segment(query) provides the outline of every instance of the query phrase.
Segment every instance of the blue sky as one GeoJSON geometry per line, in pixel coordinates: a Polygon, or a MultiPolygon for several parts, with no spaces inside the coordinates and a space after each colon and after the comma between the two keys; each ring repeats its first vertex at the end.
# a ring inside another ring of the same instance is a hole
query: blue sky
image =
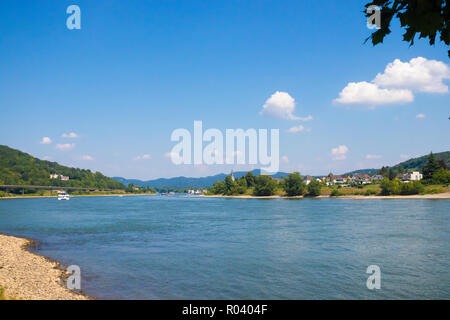
{"type": "Polygon", "coordinates": [[[169,140],[172,130],[179,128],[193,129],[193,120],[202,120],[204,128],[257,128],[280,128],[281,170],[316,175],[398,163],[406,158],[450,149],[449,113],[450,95],[445,89],[450,83],[445,74],[448,70],[447,48],[439,42],[431,48],[425,40],[418,40],[413,47],[402,41],[402,32],[396,23],[384,44],[375,47],[363,41],[370,35],[363,13],[363,1],[320,1],[80,1],[18,1],[0,2],[0,143],[62,164],[100,171],[110,176],[145,179],[176,176],[200,176],[250,168],[246,166],[175,166],[165,155],[175,144],[169,140]],[[310,121],[284,119],[275,115],[261,115],[262,107],[277,90],[296,100],[293,115],[301,117],[313,116],[310,121]],[[81,8],[81,30],[68,30],[66,8],[73,3],[81,8]],[[351,81],[369,91],[354,93],[346,91],[341,103],[335,101],[351,81]],[[408,66],[419,73],[419,79],[408,81],[400,76],[408,66]],[[402,62],[387,75],[385,68],[396,59],[402,62]],[[431,88],[423,80],[427,70],[432,70],[431,88]],[[425,62],[416,67],[410,60],[422,56],[425,62]],[[304,130],[292,133],[288,129],[302,125],[304,130]],[[42,144],[44,136],[50,138],[51,143],[42,144]],[[374,80],[377,74],[385,74],[383,79],[374,80]],[[62,137],[73,132],[77,137],[62,137]]]}

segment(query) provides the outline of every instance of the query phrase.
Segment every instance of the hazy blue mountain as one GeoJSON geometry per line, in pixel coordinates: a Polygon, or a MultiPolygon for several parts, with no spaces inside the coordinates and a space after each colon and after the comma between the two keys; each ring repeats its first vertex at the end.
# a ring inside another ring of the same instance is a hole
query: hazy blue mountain
{"type": "MultiPolygon", "coordinates": [[[[126,185],[131,184],[129,183],[139,186],[146,186],[155,188],[166,187],[176,187],[180,188],[193,187],[193,188],[208,187],[212,186],[215,182],[219,181],[223,181],[228,174],[223,173],[218,175],[197,178],[187,177],[162,178],[158,179],[145,181],[134,179],[127,179],[120,177],[114,177],[112,178],[126,185]]],[[[240,172],[235,172],[234,175],[237,179],[238,178],[247,174],[247,171],[240,172]]],[[[279,172],[272,175],[275,178],[280,178],[284,175],[287,176],[287,173],[279,172]]],[[[252,171],[255,176],[260,174],[261,170],[257,169],[252,171]]]]}

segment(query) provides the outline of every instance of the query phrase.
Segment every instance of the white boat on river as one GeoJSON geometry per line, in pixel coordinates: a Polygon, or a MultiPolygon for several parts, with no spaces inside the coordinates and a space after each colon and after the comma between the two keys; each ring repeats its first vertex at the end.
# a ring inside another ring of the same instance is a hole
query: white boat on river
{"type": "Polygon", "coordinates": [[[70,197],[68,193],[64,191],[63,192],[59,192],[58,195],[58,200],[70,200],[70,197]]]}

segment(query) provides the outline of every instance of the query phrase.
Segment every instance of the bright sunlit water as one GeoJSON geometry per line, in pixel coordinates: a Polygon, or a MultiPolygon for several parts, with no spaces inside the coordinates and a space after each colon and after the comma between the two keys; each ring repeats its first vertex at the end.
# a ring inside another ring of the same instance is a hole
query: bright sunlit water
{"type": "Polygon", "coordinates": [[[54,199],[17,199],[0,201],[0,232],[8,234],[32,238],[41,242],[37,253],[56,259],[65,265],[75,264],[81,266],[83,291],[95,297],[110,299],[383,299],[450,299],[450,200],[430,200],[418,199],[380,200],[320,199],[286,200],[191,198],[180,196],[135,196],[129,197],[78,197],[65,202],[54,199]],[[381,289],[371,291],[366,288],[366,267],[377,264],[381,269],[381,289]]]}

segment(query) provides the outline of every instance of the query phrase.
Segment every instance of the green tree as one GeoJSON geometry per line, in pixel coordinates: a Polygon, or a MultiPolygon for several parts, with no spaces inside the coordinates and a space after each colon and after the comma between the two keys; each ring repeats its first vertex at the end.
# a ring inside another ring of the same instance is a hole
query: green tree
{"type": "Polygon", "coordinates": [[[382,180],[380,184],[381,190],[381,194],[384,195],[392,195],[399,194],[401,190],[400,187],[400,181],[399,183],[398,179],[390,180],[385,178],[385,179],[382,180]]]}
{"type": "Polygon", "coordinates": [[[439,184],[450,184],[450,171],[443,168],[440,168],[439,170],[434,173],[431,180],[432,180],[432,183],[439,184]]]}
{"type": "Polygon", "coordinates": [[[444,169],[447,170],[448,170],[448,168],[444,160],[442,159],[438,159],[439,166],[444,169]]]}
{"type": "Polygon", "coordinates": [[[307,187],[309,196],[319,196],[321,193],[322,183],[318,181],[315,179],[313,179],[308,185],[307,187]]]}
{"type": "Polygon", "coordinates": [[[379,174],[385,177],[388,177],[389,173],[389,168],[384,166],[380,169],[379,174]]]}
{"type": "Polygon", "coordinates": [[[246,181],[245,177],[242,177],[237,180],[237,181],[235,189],[236,189],[235,191],[239,194],[245,194],[247,189],[247,179],[246,181]]]}
{"type": "Polygon", "coordinates": [[[134,190],[134,185],[130,183],[126,188],[126,192],[132,193],[134,190]]]}
{"type": "Polygon", "coordinates": [[[218,181],[213,184],[209,191],[213,194],[223,194],[221,195],[227,194],[227,187],[224,181],[218,181]]]}
{"type": "Polygon", "coordinates": [[[304,194],[306,186],[306,185],[303,178],[300,174],[299,172],[296,172],[288,174],[288,177],[283,176],[283,188],[288,196],[298,196],[304,194]]]}
{"type": "MultiPolygon", "coordinates": [[[[419,39],[424,38],[428,38],[430,45],[434,45],[438,33],[440,33],[440,41],[444,42],[446,45],[450,45],[450,28],[449,24],[450,18],[450,5],[448,0],[373,0],[365,5],[366,8],[377,5],[380,9],[381,24],[379,29],[371,34],[366,40],[371,39],[373,46],[383,42],[385,36],[391,33],[390,26],[392,19],[395,17],[399,19],[401,27],[406,29],[403,35],[403,41],[409,42],[410,46],[414,45],[415,35],[419,34],[419,39]]],[[[370,17],[373,13],[365,12],[366,17],[370,17]]],[[[450,49],[447,54],[450,58],[450,49]]]]}
{"type": "Polygon", "coordinates": [[[419,181],[411,181],[409,182],[400,184],[400,194],[405,195],[409,195],[418,194],[424,191],[424,187],[422,183],[419,181]]]}
{"type": "Polygon", "coordinates": [[[245,178],[247,183],[247,187],[250,188],[254,187],[254,186],[256,182],[256,178],[253,174],[252,172],[247,172],[247,175],[246,173],[245,178]]]}
{"type": "Polygon", "coordinates": [[[225,183],[227,191],[227,193],[225,194],[232,195],[234,193],[236,193],[236,182],[234,181],[233,180],[231,176],[226,176],[225,179],[225,183]]]}
{"type": "Polygon", "coordinates": [[[268,196],[273,195],[276,187],[276,183],[272,178],[272,177],[268,175],[264,175],[260,174],[256,179],[256,181],[254,189],[254,194],[258,196],[268,196]]]}
{"type": "Polygon", "coordinates": [[[395,178],[397,174],[399,172],[391,168],[389,168],[388,175],[389,180],[391,180],[395,179],[395,178]]]}
{"type": "Polygon", "coordinates": [[[431,181],[433,177],[433,176],[441,167],[438,161],[432,152],[430,155],[429,154],[427,162],[423,167],[423,179],[427,181],[431,181]]]}

